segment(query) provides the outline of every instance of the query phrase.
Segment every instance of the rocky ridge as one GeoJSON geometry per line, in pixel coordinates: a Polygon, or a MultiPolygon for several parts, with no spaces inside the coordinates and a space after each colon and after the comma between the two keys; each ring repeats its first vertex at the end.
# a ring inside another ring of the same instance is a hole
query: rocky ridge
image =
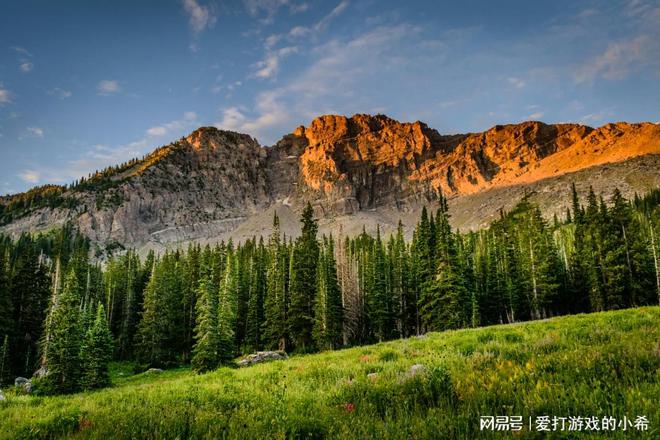
{"type": "MultiPolygon", "coordinates": [[[[540,192],[552,182],[565,182],[569,173],[581,173],[583,181],[597,184],[585,170],[608,175],[609,183],[620,181],[624,191],[641,191],[660,184],[657,165],[660,148],[660,125],[649,123],[612,123],[596,129],[578,124],[546,124],[534,121],[496,126],[482,133],[442,135],[422,122],[401,123],[382,115],[355,115],[351,117],[326,115],[298,128],[271,147],[262,147],[250,136],[205,126],[140,160],[91,177],[84,185],[48,190],[58,193],[55,203],[24,202],[0,228],[0,232],[14,234],[43,230],[72,221],[93,241],[105,245],[162,248],[195,240],[208,242],[242,232],[266,233],[274,211],[295,225],[296,214],[305,203],[312,203],[323,227],[335,229],[339,220],[350,232],[359,224],[392,223],[413,218],[423,204],[433,204],[441,191],[449,197],[459,219],[477,199],[484,208],[458,222],[462,228],[481,226],[495,208],[485,194],[495,192],[513,199],[533,187],[540,192]]],[[[0,216],[7,212],[18,196],[0,198],[0,216]]],[[[548,202],[547,212],[556,212],[559,205],[548,202]]]]}

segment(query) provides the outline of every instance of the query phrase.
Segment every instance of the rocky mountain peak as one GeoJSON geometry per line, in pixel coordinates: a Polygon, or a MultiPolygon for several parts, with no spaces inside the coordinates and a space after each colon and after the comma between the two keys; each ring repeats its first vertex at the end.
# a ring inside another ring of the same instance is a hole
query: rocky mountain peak
{"type": "MultiPolygon", "coordinates": [[[[228,237],[235,233],[244,238],[250,234],[268,234],[273,210],[291,225],[288,233],[295,233],[297,226],[295,212],[308,202],[313,205],[317,216],[328,225],[336,225],[332,219],[343,218],[347,229],[361,230],[364,220],[395,226],[399,220],[436,201],[441,191],[453,201],[482,196],[478,206],[454,211],[462,227],[491,217],[506,201],[486,199],[485,192],[518,188],[597,166],[605,167],[641,156],[652,157],[645,162],[650,168],[660,155],[660,124],[612,123],[596,129],[578,124],[546,124],[537,121],[495,126],[481,133],[442,135],[422,122],[400,122],[383,115],[356,114],[352,116],[323,115],[285,135],[274,147],[263,148],[249,135],[202,126],[184,138],[156,150],[143,158],[104,170],[73,187],[42,187],[23,194],[0,198],[0,231],[13,234],[51,229],[54,225],[72,222],[94,242],[130,246],[168,246],[173,243],[228,237]]],[[[640,185],[657,180],[657,167],[652,173],[638,167],[641,179],[617,181],[641,191],[640,185]]]]}
{"type": "Polygon", "coordinates": [[[210,149],[213,150],[229,145],[243,147],[249,146],[251,147],[258,146],[258,142],[249,135],[227,130],[222,130],[212,126],[205,126],[195,130],[185,138],[185,141],[196,150],[210,149]]]}

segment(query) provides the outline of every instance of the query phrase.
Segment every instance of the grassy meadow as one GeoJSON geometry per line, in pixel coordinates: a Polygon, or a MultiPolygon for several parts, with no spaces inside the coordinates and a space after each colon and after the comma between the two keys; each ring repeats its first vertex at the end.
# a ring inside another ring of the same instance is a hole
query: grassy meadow
{"type": "Polygon", "coordinates": [[[465,439],[480,438],[577,438],[594,436],[612,438],[660,438],[660,306],[557,318],[551,320],[429,334],[422,337],[305,356],[239,369],[224,368],[199,376],[184,368],[161,373],[133,375],[129,364],[113,365],[113,387],[96,392],[54,397],[22,396],[5,389],[6,402],[0,402],[0,439],[173,439],[358,438],[362,439],[429,438],[465,439]],[[528,428],[529,416],[608,416],[633,418],[644,414],[651,422],[646,432],[634,430],[591,433],[587,431],[544,434],[528,428]],[[522,415],[525,427],[519,433],[480,431],[480,416],[522,415]],[[413,364],[424,365],[423,371],[411,374],[413,364]]]}

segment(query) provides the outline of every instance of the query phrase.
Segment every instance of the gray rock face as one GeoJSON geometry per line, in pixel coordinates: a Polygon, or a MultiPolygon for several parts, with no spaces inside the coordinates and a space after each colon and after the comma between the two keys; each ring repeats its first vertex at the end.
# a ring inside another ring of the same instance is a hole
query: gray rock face
{"type": "Polygon", "coordinates": [[[249,355],[237,363],[239,367],[244,367],[256,364],[273,361],[279,360],[283,360],[288,359],[288,355],[282,351],[262,351],[264,352],[259,352],[249,355]]]}
{"type": "MultiPolygon", "coordinates": [[[[152,249],[158,252],[194,241],[211,244],[232,238],[236,241],[271,233],[272,215],[262,215],[275,207],[290,209],[292,218],[310,201],[313,205],[322,233],[337,233],[336,226],[341,223],[347,236],[361,233],[363,226],[372,234],[379,225],[383,234],[395,231],[401,219],[409,236],[418,220],[421,207],[436,203],[439,188],[449,195],[453,226],[464,230],[484,226],[529,193],[548,217],[565,212],[566,201],[555,194],[569,195],[571,181],[582,182],[581,194],[593,185],[595,191],[610,194],[615,184],[627,198],[660,185],[659,124],[621,124],[596,130],[572,124],[550,125],[534,122],[495,127],[483,133],[444,136],[422,123],[400,123],[383,116],[356,115],[351,118],[330,115],[315,119],[309,127],[300,127],[271,147],[262,147],[249,135],[203,127],[141,159],[94,177],[74,189],[57,187],[63,202],[53,208],[42,204],[12,215],[7,224],[0,224],[0,232],[11,236],[48,230],[71,222],[94,243],[113,249],[134,248],[145,253],[152,249]],[[600,147],[604,155],[588,156],[600,147]]],[[[288,236],[299,234],[297,217],[288,232],[288,236]]],[[[0,206],[9,206],[13,198],[0,196],[0,206]]]]}

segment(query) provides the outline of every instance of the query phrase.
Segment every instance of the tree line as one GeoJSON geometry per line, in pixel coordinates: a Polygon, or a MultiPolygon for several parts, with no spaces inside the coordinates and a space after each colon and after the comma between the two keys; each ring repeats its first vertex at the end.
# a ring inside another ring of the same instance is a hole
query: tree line
{"type": "Polygon", "coordinates": [[[283,235],[276,215],[270,237],[252,239],[237,245],[231,241],[212,247],[193,244],[185,251],[172,251],[140,259],[133,250],[109,259],[104,265],[90,260],[90,242],[71,227],[39,236],[24,235],[15,241],[0,236],[0,382],[10,383],[16,375],[29,377],[37,370],[35,382],[44,393],[68,392],[108,385],[108,365],[111,360],[134,362],[140,369],[190,364],[199,373],[230,363],[238,355],[268,348],[303,353],[377,342],[428,332],[538,319],[561,315],[657,304],[660,298],[657,231],[660,224],[660,189],[627,201],[617,189],[608,204],[591,190],[582,202],[573,186],[571,202],[563,218],[546,221],[537,207],[526,198],[484,230],[462,233],[451,228],[447,200],[441,195],[436,213],[423,209],[410,241],[406,241],[402,225],[389,237],[363,232],[355,237],[321,236],[310,205],[301,214],[301,234],[294,239],[283,235]]]}

